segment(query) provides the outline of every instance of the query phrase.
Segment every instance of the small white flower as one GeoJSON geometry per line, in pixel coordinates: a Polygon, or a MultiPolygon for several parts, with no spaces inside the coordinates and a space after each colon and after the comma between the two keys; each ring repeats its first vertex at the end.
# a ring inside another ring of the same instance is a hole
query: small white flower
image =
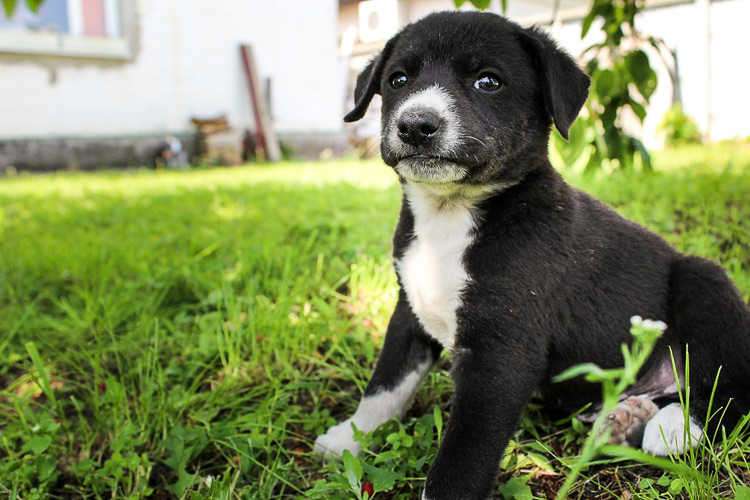
{"type": "Polygon", "coordinates": [[[631,325],[641,325],[643,322],[642,316],[636,315],[630,318],[631,325]]]}
{"type": "Polygon", "coordinates": [[[33,431],[31,432],[38,432],[40,429],[40,425],[36,424],[38,425],[33,426],[31,430],[33,431]]]}
{"type": "Polygon", "coordinates": [[[655,320],[643,320],[642,326],[647,329],[656,329],[662,332],[666,331],[667,325],[663,321],[655,320]]]}
{"type": "Polygon", "coordinates": [[[209,487],[211,486],[215,478],[215,476],[211,475],[207,476],[203,479],[205,485],[209,487]]]}

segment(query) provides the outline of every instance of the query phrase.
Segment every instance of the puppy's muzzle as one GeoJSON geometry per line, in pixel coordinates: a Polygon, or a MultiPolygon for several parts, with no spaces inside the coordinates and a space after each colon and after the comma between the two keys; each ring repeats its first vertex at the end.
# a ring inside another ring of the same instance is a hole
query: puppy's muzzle
{"type": "Polygon", "coordinates": [[[458,161],[456,155],[461,147],[459,118],[455,109],[454,100],[446,90],[436,84],[415,92],[398,105],[392,115],[392,120],[385,120],[385,135],[382,147],[384,159],[388,159],[402,178],[412,182],[439,184],[456,182],[466,177],[468,168],[458,161]]]}
{"type": "Polygon", "coordinates": [[[420,108],[407,110],[399,117],[397,125],[397,136],[404,143],[418,148],[430,142],[438,136],[441,125],[441,120],[439,115],[435,112],[428,109],[420,108]]]}

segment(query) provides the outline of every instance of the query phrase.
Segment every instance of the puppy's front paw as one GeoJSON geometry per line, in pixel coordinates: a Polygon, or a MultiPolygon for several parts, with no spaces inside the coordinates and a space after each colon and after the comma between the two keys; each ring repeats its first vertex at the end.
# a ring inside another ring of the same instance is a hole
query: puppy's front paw
{"type": "Polygon", "coordinates": [[[341,456],[345,450],[349,450],[355,457],[361,449],[360,443],[354,440],[353,434],[353,430],[351,426],[352,419],[350,418],[342,422],[329,428],[327,432],[316,439],[313,451],[324,456],[341,456]]]}
{"type": "Polygon", "coordinates": [[[651,400],[643,398],[631,397],[619,403],[612,412],[608,414],[606,423],[602,430],[611,429],[609,442],[612,444],[618,444],[628,446],[638,447],[641,443],[646,425],[654,416],[658,411],[658,407],[651,400]]]}

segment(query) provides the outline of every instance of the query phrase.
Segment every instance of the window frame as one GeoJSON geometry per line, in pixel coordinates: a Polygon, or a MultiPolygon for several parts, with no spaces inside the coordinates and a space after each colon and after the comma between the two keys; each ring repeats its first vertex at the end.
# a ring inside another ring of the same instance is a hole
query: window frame
{"type": "Polygon", "coordinates": [[[33,55],[99,59],[127,60],[132,58],[131,45],[124,29],[122,7],[120,0],[103,0],[104,14],[105,36],[92,36],[84,34],[83,10],[83,0],[66,0],[68,16],[68,33],[25,30],[0,30],[0,54],[33,55]]]}

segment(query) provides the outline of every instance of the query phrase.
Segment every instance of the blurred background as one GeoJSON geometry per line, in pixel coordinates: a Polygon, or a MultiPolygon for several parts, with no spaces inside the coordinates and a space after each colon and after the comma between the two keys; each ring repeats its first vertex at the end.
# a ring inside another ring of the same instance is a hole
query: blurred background
{"type": "MultiPolygon", "coordinates": [[[[375,102],[365,120],[345,127],[342,118],[352,102],[353,86],[358,72],[399,28],[433,11],[455,9],[454,0],[287,0],[283,1],[117,0],[19,0],[14,11],[0,10],[0,172],[20,170],[85,169],[113,166],[181,166],[197,162],[237,164],[260,157],[323,158],[353,154],[367,155],[377,151],[379,104],[375,102]]],[[[644,118],[630,111],[618,112],[617,125],[650,149],[662,148],[666,139],[665,116],[675,111],[678,128],[687,119],[694,141],[709,142],[750,136],[750,101],[745,95],[750,70],[744,59],[746,19],[750,18],[750,0],[653,0],[623,3],[637,5],[636,25],[656,83],[643,103],[644,118]]],[[[504,14],[522,25],[542,25],[573,55],[580,58],[586,48],[606,39],[605,15],[593,18],[593,27],[582,37],[582,22],[598,3],[585,0],[507,0],[504,14]]],[[[500,0],[482,1],[490,12],[503,12],[500,0]]],[[[468,1],[460,9],[475,9],[468,1]]],[[[626,86],[612,92],[627,92],[626,86]]]]}

